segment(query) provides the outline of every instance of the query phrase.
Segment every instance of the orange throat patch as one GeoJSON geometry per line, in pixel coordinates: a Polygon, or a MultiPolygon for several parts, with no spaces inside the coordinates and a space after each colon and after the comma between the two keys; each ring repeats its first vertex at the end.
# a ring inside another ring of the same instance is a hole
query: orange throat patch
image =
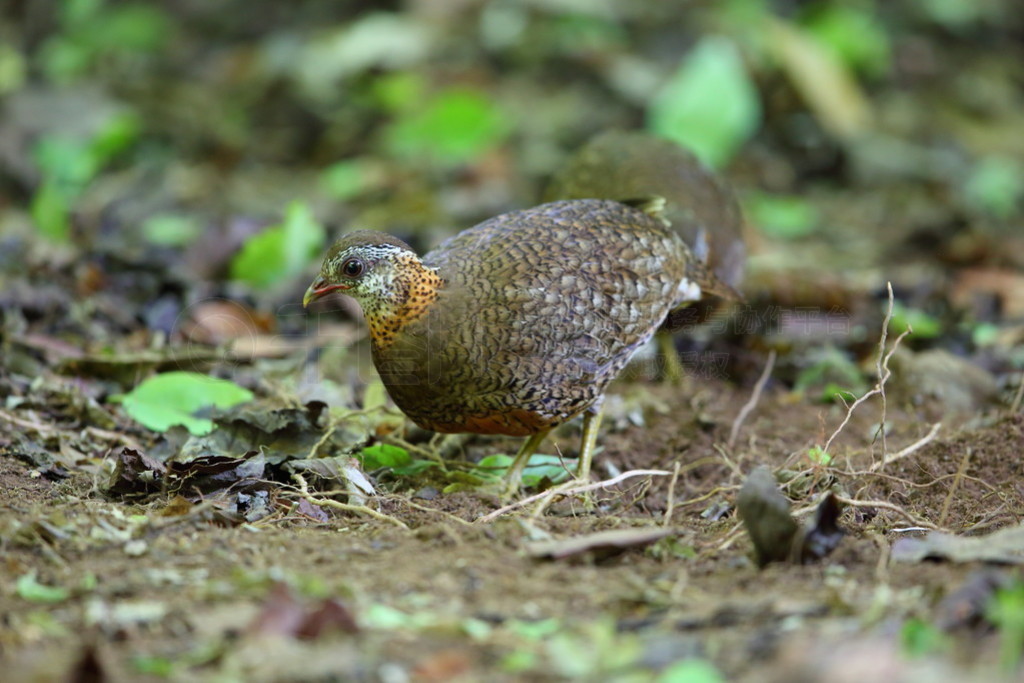
{"type": "Polygon", "coordinates": [[[438,298],[440,289],[444,283],[443,279],[432,269],[425,266],[413,257],[399,269],[400,275],[390,283],[388,295],[380,298],[371,303],[363,303],[363,310],[369,329],[373,346],[379,351],[386,349],[394,343],[396,337],[406,325],[423,317],[438,298]]]}

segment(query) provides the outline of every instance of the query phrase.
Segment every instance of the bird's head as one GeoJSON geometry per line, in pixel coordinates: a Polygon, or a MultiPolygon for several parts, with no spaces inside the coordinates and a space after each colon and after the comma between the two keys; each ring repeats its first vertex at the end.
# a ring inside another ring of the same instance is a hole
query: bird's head
{"type": "Polygon", "coordinates": [[[334,244],[326,255],[319,273],[307,290],[303,298],[303,307],[333,291],[340,291],[356,299],[365,308],[388,303],[405,294],[403,283],[409,278],[403,271],[422,267],[416,254],[407,244],[387,234],[373,231],[357,231],[347,235],[334,244]]]}

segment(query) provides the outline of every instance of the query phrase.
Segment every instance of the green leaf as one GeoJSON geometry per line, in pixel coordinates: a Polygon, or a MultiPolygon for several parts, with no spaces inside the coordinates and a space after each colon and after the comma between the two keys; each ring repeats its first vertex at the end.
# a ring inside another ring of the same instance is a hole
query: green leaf
{"type": "Polygon", "coordinates": [[[129,148],[139,137],[141,130],[141,124],[138,117],[134,113],[128,112],[121,112],[110,117],[92,139],[89,144],[87,149],[92,158],[92,167],[97,170],[107,163],[113,157],[129,148]]]}
{"type": "Polygon", "coordinates": [[[365,447],[357,456],[365,471],[371,471],[383,468],[390,468],[395,475],[402,476],[414,476],[439,464],[433,461],[422,459],[413,459],[409,453],[403,448],[389,444],[380,443],[365,447]]]}
{"type": "Polygon", "coordinates": [[[385,130],[386,145],[395,156],[406,158],[421,158],[453,165],[472,161],[496,146],[504,139],[509,127],[501,111],[493,101],[482,93],[464,88],[453,88],[439,94],[423,107],[410,110],[385,130]]]}
{"type": "Polygon", "coordinates": [[[302,272],[309,263],[318,256],[326,240],[326,233],[323,227],[316,221],[307,205],[299,200],[289,204],[283,223],[269,228],[249,239],[233,260],[231,266],[232,278],[243,282],[257,289],[266,289],[285,281],[302,272]]]}
{"type": "Polygon", "coordinates": [[[518,620],[518,619],[508,622],[507,626],[512,633],[531,641],[540,642],[557,632],[562,626],[561,622],[555,617],[528,621],[518,620]]]}
{"type": "Polygon", "coordinates": [[[37,230],[46,238],[56,242],[66,242],[70,235],[69,205],[64,193],[60,191],[54,181],[47,181],[42,184],[33,197],[30,208],[30,213],[37,230]]]}
{"type": "Polygon", "coordinates": [[[867,391],[867,386],[860,368],[847,354],[830,343],[808,353],[802,361],[808,364],[798,374],[794,384],[794,391],[804,394],[813,388],[823,387],[817,395],[823,402],[832,403],[838,394],[846,398],[863,394],[867,391]]]}
{"type": "Polygon", "coordinates": [[[213,431],[213,422],[208,419],[194,417],[194,412],[207,407],[228,408],[252,400],[253,393],[229,381],[198,373],[178,371],[156,375],[145,380],[129,393],[119,398],[128,415],[150,429],[162,432],[175,425],[184,425],[193,435],[202,435],[213,431]]]}
{"type": "Polygon", "coordinates": [[[389,112],[395,113],[407,110],[422,101],[425,85],[423,76],[419,73],[408,71],[400,71],[383,75],[372,83],[370,93],[375,105],[389,112]]]}
{"type": "Polygon", "coordinates": [[[175,663],[169,658],[156,655],[137,655],[131,658],[131,666],[139,673],[164,678],[170,677],[175,672],[175,663]]]}
{"type": "Polygon", "coordinates": [[[91,53],[88,48],[63,35],[58,35],[52,37],[45,42],[39,52],[37,59],[43,72],[49,81],[58,84],[63,84],[71,82],[87,70],[91,59],[91,53]]]}
{"type": "Polygon", "coordinates": [[[656,683],[724,683],[725,680],[712,663],[705,660],[697,659],[687,659],[671,665],[662,671],[656,679],[656,683]]]}
{"type": "Polygon", "coordinates": [[[99,36],[93,30],[92,41],[97,49],[119,50],[129,52],[150,52],[158,49],[170,39],[172,26],[167,15],[161,8],[142,3],[135,3],[107,9],[100,15],[93,18],[92,29],[103,27],[99,36]]]}
{"type": "Polygon", "coordinates": [[[754,224],[765,234],[782,239],[793,239],[803,237],[815,231],[818,226],[819,215],[815,207],[805,200],[797,196],[756,193],[746,197],[744,203],[745,207],[754,224]]]}
{"type": "Polygon", "coordinates": [[[57,603],[66,600],[71,595],[66,588],[48,586],[38,582],[34,572],[30,572],[19,577],[16,582],[16,592],[18,596],[31,602],[42,603],[57,603]]]}
{"type": "Polygon", "coordinates": [[[994,346],[998,343],[1001,329],[998,325],[991,323],[983,322],[975,325],[971,331],[971,335],[972,343],[977,347],[982,348],[994,346]]]}
{"type": "Polygon", "coordinates": [[[845,388],[841,385],[835,382],[830,381],[824,386],[820,399],[822,403],[833,403],[836,398],[841,398],[848,402],[856,400],[858,396],[857,392],[845,388]]]}
{"type": "Polygon", "coordinates": [[[999,156],[988,156],[981,159],[973,169],[967,180],[964,190],[968,203],[976,209],[989,213],[998,218],[1005,220],[1017,213],[1024,198],[1024,170],[1015,160],[999,156]]]}
{"type": "Polygon", "coordinates": [[[59,5],[59,13],[62,25],[65,29],[77,27],[88,21],[98,14],[101,10],[105,0],[66,0],[59,5]]]}
{"type": "Polygon", "coordinates": [[[1009,673],[1017,670],[1024,653],[1024,583],[1017,581],[1006,587],[997,589],[986,606],[985,617],[998,628],[1000,645],[1000,662],[1004,671],[1009,673]]]}
{"type": "Polygon", "coordinates": [[[362,159],[350,159],[333,164],[323,171],[320,178],[323,188],[336,199],[344,201],[352,198],[379,184],[382,178],[382,173],[369,161],[362,159]]]}
{"type": "Polygon", "coordinates": [[[818,465],[827,466],[831,464],[833,456],[818,446],[814,446],[809,449],[807,454],[809,459],[814,463],[818,465]]]}
{"type": "MultiPolygon", "coordinates": [[[[541,454],[533,454],[523,471],[522,480],[523,485],[529,487],[536,486],[546,479],[552,483],[559,483],[568,479],[571,471],[575,468],[576,460],[541,454]]],[[[484,458],[479,461],[474,469],[474,473],[486,479],[496,480],[505,475],[514,460],[512,456],[504,454],[495,454],[484,458]]]]}
{"type": "Polygon", "coordinates": [[[1000,5],[994,3],[978,2],[965,2],[961,0],[916,0],[917,11],[930,20],[951,30],[966,29],[986,19],[994,20],[1000,10],[1000,5]]]}
{"type": "Polygon", "coordinates": [[[675,74],[653,101],[647,111],[647,126],[652,132],[674,140],[690,149],[703,161],[712,166],[719,167],[727,163],[760,124],[761,110],[758,94],[747,72],[737,49],[731,41],[720,37],[710,37],[704,39],[691,51],[675,74]]]}
{"type": "Polygon", "coordinates": [[[157,214],[146,219],[141,226],[142,233],[146,240],[153,244],[163,246],[184,246],[193,242],[201,233],[201,226],[192,217],[176,214],[157,214]]]}
{"type": "Polygon", "coordinates": [[[92,151],[88,142],[55,135],[49,135],[40,139],[33,148],[33,157],[44,178],[55,183],[58,188],[69,198],[75,196],[95,175],[98,170],[96,155],[92,151]]]}
{"type": "Polygon", "coordinates": [[[891,49],[889,36],[884,25],[869,7],[838,4],[818,5],[805,25],[805,29],[821,43],[831,50],[847,67],[872,75],[878,75],[888,70],[891,62],[891,49]]]}
{"type": "Polygon", "coordinates": [[[412,463],[412,458],[408,451],[400,447],[384,443],[379,443],[363,448],[358,457],[366,470],[374,470],[383,467],[401,467],[412,463]]]}
{"type": "Polygon", "coordinates": [[[939,629],[925,621],[915,618],[906,621],[900,631],[901,652],[910,657],[921,657],[938,651],[946,647],[948,641],[944,633],[939,629]]]}
{"type": "Polygon", "coordinates": [[[942,325],[938,319],[924,311],[908,307],[900,301],[895,301],[890,324],[894,334],[901,334],[909,329],[908,337],[914,339],[930,339],[938,337],[942,331],[942,325]]]}
{"type": "Polygon", "coordinates": [[[11,44],[0,44],[0,95],[13,92],[21,88],[25,81],[27,67],[25,59],[11,44]]]}

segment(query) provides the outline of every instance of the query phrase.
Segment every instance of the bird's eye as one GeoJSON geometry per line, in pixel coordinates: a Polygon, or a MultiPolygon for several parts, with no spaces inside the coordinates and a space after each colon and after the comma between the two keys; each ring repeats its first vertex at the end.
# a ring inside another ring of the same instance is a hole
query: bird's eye
{"type": "Polygon", "coordinates": [[[352,257],[343,262],[341,269],[342,274],[348,277],[354,278],[359,276],[364,271],[364,264],[360,259],[352,257]]]}

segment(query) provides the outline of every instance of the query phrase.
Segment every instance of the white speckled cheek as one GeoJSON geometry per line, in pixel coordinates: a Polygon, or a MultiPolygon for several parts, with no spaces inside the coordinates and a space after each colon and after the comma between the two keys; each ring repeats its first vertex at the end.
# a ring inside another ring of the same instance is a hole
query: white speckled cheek
{"type": "Polygon", "coordinates": [[[386,299],[390,291],[391,274],[389,272],[389,268],[379,265],[364,276],[360,285],[360,289],[364,296],[371,296],[386,299]]]}
{"type": "Polygon", "coordinates": [[[697,283],[685,278],[680,281],[677,290],[681,301],[697,301],[701,299],[702,295],[702,291],[700,287],[697,283]]]}

